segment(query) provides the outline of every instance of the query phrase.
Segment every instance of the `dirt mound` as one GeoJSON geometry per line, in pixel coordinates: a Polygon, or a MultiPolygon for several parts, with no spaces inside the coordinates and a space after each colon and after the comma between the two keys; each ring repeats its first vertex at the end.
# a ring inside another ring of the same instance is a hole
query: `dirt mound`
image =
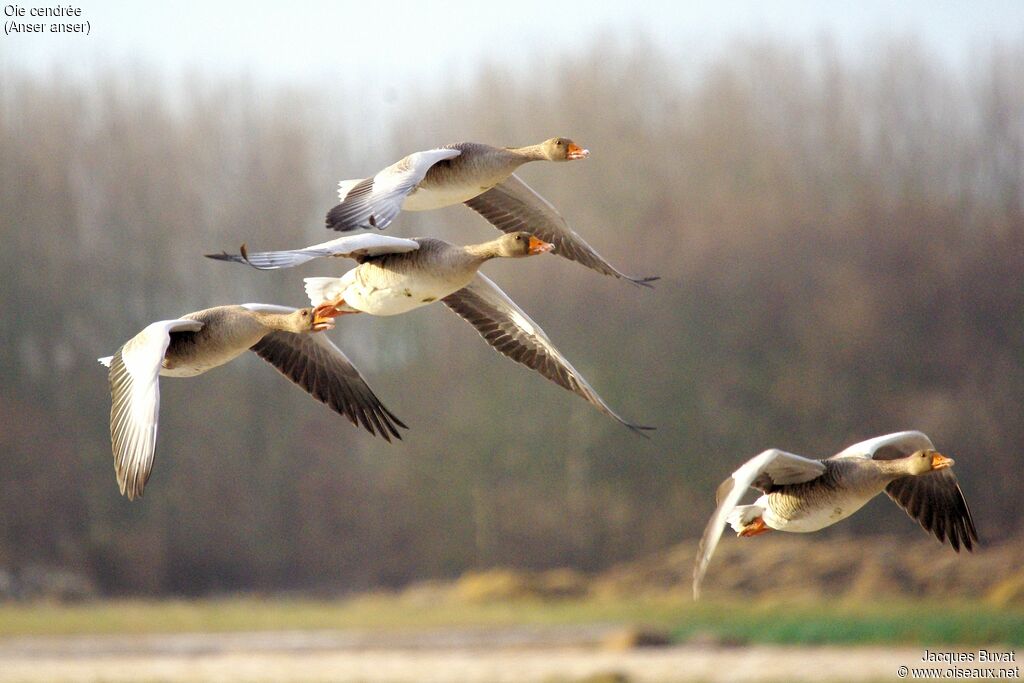
{"type": "MultiPolygon", "coordinates": [[[[960,554],[927,538],[912,540],[894,536],[856,537],[820,537],[778,534],[751,539],[722,539],[708,571],[702,591],[709,597],[844,598],[855,599],[887,596],[910,598],[932,597],[982,599],[997,605],[1024,604],[1024,538],[960,554]]],[[[690,590],[696,542],[680,544],[663,553],[613,567],[593,579],[590,589],[598,595],[620,596],[690,590]]]]}
{"type": "MultiPolygon", "coordinates": [[[[706,597],[804,599],[826,598],[856,600],[889,596],[904,598],[959,598],[985,601],[995,606],[1024,605],[1024,538],[958,554],[928,538],[909,540],[897,536],[833,537],[774,534],[752,539],[723,538],[709,568],[703,590],[706,597]]],[[[452,584],[432,584],[432,590],[462,601],[478,603],[513,599],[620,598],[674,594],[690,595],[696,541],[682,543],[664,551],[589,576],[569,569],[538,571],[503,569],[468,572],[452,584]]],[[[411,587],[411,594],[423,588],[411,587]]]]}
{"type": "Polygon", "coordinates": [[[583,574],[572,569],[563,568],[538,572],[497,569],[465,573],[454,584],[454,597],[467,602],[487,602],[529,598],[547,599],[585,597],[589,591],[588,578],[583,574]]]}

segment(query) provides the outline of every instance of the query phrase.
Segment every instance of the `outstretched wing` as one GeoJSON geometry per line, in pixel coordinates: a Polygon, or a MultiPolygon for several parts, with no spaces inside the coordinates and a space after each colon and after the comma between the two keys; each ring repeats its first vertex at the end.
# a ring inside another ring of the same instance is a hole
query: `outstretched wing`
{"type": "Polygon", "coordinates": [[[249,252],[243,243],[239,254],[229,254],[225,252],[218,254],[206,254],[207,258],[246,264],[258,269],[267,270],[294,267],[315,259],[328,257],[349,258],[360,261],[370,257],[384,254],[408,252],[419,249],[419,243],[411,239],[397,238],[374,234],[359,234],[346,236],[300,249],[263,252],[249,252]]]}
{"type": "Polygon", "coordinates": [[[553,253],[577,262],[598,272],[627,280],[636,284],[647,286],[659,277],[635,277],[624,274],[615,268],[596,252],[586,241],[570,228],[564,219],[552,205],[513,173],[509,178],[485,192],[464,202],[500,230],[506,233],[525,231],[555,245],[553,253]]]}
{"type": "Polygon", "coordinates": [[[491,346],[509,358],[538,372],[548,379],[583,398],[611,417],[638,433],[652,428],[631,423],[614,412],[552,343],[542,329],[500,289],[490,280],[479,272],[468,286],[442,299],[445,304],[472,325],[491,346]]]}
{"type": "Polygon", "coordinates": [[[358,181],[341,181],[341,203],[332,208],[326,216],[326,228],[343,231],[374,228],[385,229],[399,212],[405,199],[423,179],[430,167],[439,161],[453,158],[462,154],[459,149],[439,148],[411,154],[372,177],[358,181]]]}
{"type": "MultiPolygon", "coordinates": [[[[978,536],[972,516],[954,473],[949,468],[921,475],[902,477],[891,482],[885,489],[887,495],[923,527],[941,542],[947,541],[958,553],[961,545],[969,551],[973,550],[973,544],[978,542],[978,536]]],[[[922,450],[936,450],[933,442],[923,432],[910,430],[880,436],[852,445],[832,458],[854,457],[869,458],[876,460],[893,460],[903,458],[922,450]]]]}
{"type": "Polygon", "coordinates": [[[717,507],[706,526],[698,547],[693,574],[693,588],[694,600],[698,599],[701,584],[711,558],[716,548],[731,512],[736,508],[747,489],[757,484],[758,489],[768,484],[775,485],[793,484],[813,480],[825,472],[825,465],[820,461],[806,458],[776,449],[769,449],[752,458],[735,471],[719,487],[716,494],[717,507]]]}
{"type": "Polygon", "coordinates": [[[941,542],[948,541],[954,550],[959,552],[961,545],[969,551],[973,551],[973,544],[978,542],[978,534],[970,511],[954,473],[948,468],[917,476],[909,476],[896,479],[886,486],[885,493],[924,528],[941,542]]]}
{"type": "Polygon", "coordinates": [[[270,363],[283,374],[333,410],[346,417],[354,424],[361,425],[372,434],[378,434],[390,443],[391,436],[402,439],[397,427],[407,428],[405,424],[386,408],[370,388],[362,376],[345,355],[324,333],[296,334],[276,330],[268,334],[251,348],[259,356],[270,363]]]}
{"type": "Polygon", "coordinates": [[[876,437],[851,445],[832,458],[854,457],[868,458],[880,460],[895,459],[909,455],[919,450],[934,449],[933,443],[923,432],[911,430],[887,434],[876,437]]]}
{"type": "Polygon", "coordinates": [[[170,333],[176,331],[198,331],[204,324],[196,320],[178,319],[152,323],[121,347],[109,360],[109,379],[112,401],[110,417],[110,429],[115,471],[121,493],[131,500],[141,496],[150,475],[154,458],[159,408],[159,371],[170,340],[170,333]]]}

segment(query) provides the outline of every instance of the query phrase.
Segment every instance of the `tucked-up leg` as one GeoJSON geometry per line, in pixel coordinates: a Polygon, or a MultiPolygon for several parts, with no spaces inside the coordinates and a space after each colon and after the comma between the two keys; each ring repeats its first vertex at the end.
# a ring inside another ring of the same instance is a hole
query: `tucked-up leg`
{"type": "Polygon", "coordinates": [[[346,314],[358,313],[359,311],[350,309],[352,307],[344,308],[346,305],[343,297],[339,297],[332,301],[327,301],[321,304],[314,309],[314,315],[318,317],[327,318],[331,318],[346,314]]]}
{"type": "Polygon", "coordinates": [[[746,525],[737,535],[741,537],[746,537],[753,536],[765,533],[772,530],[764,522],[763,517],[759,516],[753,520],[750,524],[746,525]]]}

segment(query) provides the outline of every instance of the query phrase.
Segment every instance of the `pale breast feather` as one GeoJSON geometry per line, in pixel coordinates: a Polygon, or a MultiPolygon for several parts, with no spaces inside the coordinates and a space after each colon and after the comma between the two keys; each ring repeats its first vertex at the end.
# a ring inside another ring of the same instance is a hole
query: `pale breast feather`
{"type": "Polygon", "coordinates": [[[431,188],[419,187],[406,197],[402,205],[402,210],[413,211],[425,211],[460,204],[480,194],[490,188],[480,188],[479,183],[471,182],[462,184],[449,183],[444,185],[431,188]]]}

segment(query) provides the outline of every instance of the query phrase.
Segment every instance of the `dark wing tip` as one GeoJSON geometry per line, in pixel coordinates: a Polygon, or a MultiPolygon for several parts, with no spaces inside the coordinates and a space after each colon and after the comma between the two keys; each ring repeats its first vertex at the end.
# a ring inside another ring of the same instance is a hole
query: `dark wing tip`
{"type": "Polygon", "coordinates": [[[240,256],[236,254],[230,254],[225,251],[220,252],[222,253],[206,254],[204,256],[209,259],[241,263],[245,263],[245,260],[240,256]]]}
{"type": "Polygon", "coordinates": [[[890,483],[884,491],[927,532],[943,544],[947,544],[957,553],[961,547],[972,553],[975,545],[980,545],[976,527],[967,502],[954,476],[950,473],[934,473],[921,477],[903,477],[890,483]],[[945,488],[935,485],[944,482],[945,488]]]}
{"type": "Polygon", "coordinates": [[[325,228],[342,232],[351,231],[356,229],[360,226],[350,224],[344,220],[344,204],[338,204],[331,209],[326,215],[325,222],[325,228]]]}
{"type": "Polygon", "coordinates": [[[372,435],[381,437],[388,443],[392,443],[392,437],[403,440],[398,428],[409,429],[406,425],[383,404],[371,391],[370,398],[371,406],[352,406],[345,408],[335,404],[328,398],[316,397],[333,410],[344,416],[354,425],[363,428],[372,435]]]}
{"type": "Polygon", "coordinates": [[[661,279],[661,276],[633,277],[623,275],[624,278],[633,284],[644,288],[653,289],[654,287],[651,283],[661,279]]]}
{"type": "Polygon", "coordinates": [[[641,437],[649,440],[651,437],[647,432],[656,430],[657,428],[652,426],[640,425],[623,421],[622,423],[634,433],[641,437]]]}
{"type": "MultiPolygon", "coordinates": [[[[385,406],[381,403],[379,406],[382,420],[392,436],[399,440],[404,439],[397,428],[409,429],[407,425],[395,415],[385,406]]],[[[383,434],[383,428],[382,433],[386,441],[391,442],[390,438],[383,434]]]]}
{"type": "Polygon", "coordinates": [[[247,246],[244,242],[240,247],[240,254],[229,254],[225,251],[218,254],[206,254],[205,256],[211,259],[231,262],[243,264],[259,270],[274,270],[276,267],[261,266],[254,263],[250,260],[247,246]]]}
{"type": "Polygon", "coordinates": [[[279,372],[316,399],[357,427],[361,427],[374,436],[379,436],[390,443],[393,436],[401,441],[400,428],[409,428],[383,404],[356,369],[339,350],[327,341],[329,347],[325,349],[310,335],[298,335],[288,332],[271,332],[251,347],[252,351],[272,365],[279,372]]]}
{"type": "Polygon", "coordinates": [[[243,243],[240,247],[241,262],[242,262],[256,269],[263,270],[274,270],[278,268],[275,266],[261,266],[256,264],[250,260],[249,254],[246,243],[243,243]]]}
{"type": "Polygon", "coordinates": [[[966,513],[963,518],[960,539],[965,549],[969,552],[973,552],[975,545],[981,546],[982,542],[979,536],[970,510],[966,503],[966,499],[964,499],[964,508],[966,513]]]}
{"type": "Polygon", "coordinates": [[[389,424],[386,428],[387,419],[382,422],[379,415],[372,414],[368,417],[362,414],[358,419],[348,415],[349,420],[357,427],[361,426],[367,430],[372,436],[379,436],[385,440],[389,444],[392,442],[391,435],[394,431],[389,424]]]}

